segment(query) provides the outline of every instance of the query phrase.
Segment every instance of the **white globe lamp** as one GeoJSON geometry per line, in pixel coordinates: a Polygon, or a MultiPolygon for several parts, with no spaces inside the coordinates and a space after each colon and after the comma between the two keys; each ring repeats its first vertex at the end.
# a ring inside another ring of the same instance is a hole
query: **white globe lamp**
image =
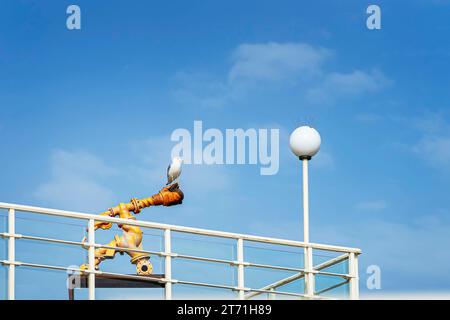
{"type": "Polygon", "coordinates": [[[321,138],[319,133],[314,128],[307,126],[301,126],[293,131],[290,137],[290,147],[293,153],[297,156],[302,160],[304,159],[309,160],[319,151],[321,143],[321,138]]]}

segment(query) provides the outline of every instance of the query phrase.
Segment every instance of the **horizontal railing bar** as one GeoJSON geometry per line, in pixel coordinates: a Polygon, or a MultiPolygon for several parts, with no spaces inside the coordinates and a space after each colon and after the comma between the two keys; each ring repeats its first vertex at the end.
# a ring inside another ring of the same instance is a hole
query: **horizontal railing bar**
{"type": "Polygon", "coordinates": [[[255,267],[262,268],[272,269],[289,271],[300,272],[305,272],[305,270],[301,268],[297,268],[278,266],[266,264],[256,264],[258,263],[245,262],[245,266],[255,267]]]}
{"type": "Polygon", "coordinates": [[[241,262],[221,259],[209,258],[180,254],[175,253],[174,259],[175,258],[182,258],[187,259],[204,261],[221,263],[225,264],[236,265],[242,264],[246,267],[255,267],[273,269],[291,271],[299,272],[303,272],[305,270],[303,269],[295,268],[279,266],[264,264],[260,264],[249,262],[241,262]]]}
{"type": "MultiPolygon", "coordinates": [[[[51,265],[22,262],[16,261],[17,262],[2,261],[2,263],[7,265],[12,264],[19,266],[23,266],[48,269],[65,271],[69,270],[73,271],[77,271],[81,273],[89,273],[89,270],[80,270],[82,269],[64,267],[51,265]]],[[[172,279],[171,282],[180,284],[200,286],[227,289],[236,291],[238,288],[234,286],[221,285],[198,282],[179,280],[172,279]]],[[[157,278],[150,279],[149,277],[136,275],[128,275],[117,273],[98,271],[94,273],[114,276],[118,276],[129,279],[133,279],[149,281],[155,281],[157,278]]],[[[163,283],[167,282],[167,280],[163,278],[164,279],[157,279],[157,281],[163,283]]]]}
{"type": "Polygon", "coordinates": [[[45,208],[6,203],[0,202],[0,208],[9,209],[14,209],[18,211],[32,212],[42,214],[72,218],[85,219],[85,220],[92,219],[99,221],[121,224],[133,225],[157,229],[169,229],[174,231],[195,234],[219,237],[224,238],[241,239],[256,242],[276,244],[299,247],[309,247],[321,250],[343,252],[351,252],[357,254],[361,253],[360,249],[313,243],[307,243],[298,241],[273,238],[219,231],[189,227],[172,225],[145,221],[132,220],[84,213],[69,211],[45,208]]]}
{"type": "Polygon", "coordinates": [[[316,273],[316,274],[321,275],[331,276],[340,277],[342,278],[349,279],[353,277],[347,274],[343,274],[330,272],[319,271],[317,272],[316,273]]]}
{"type": "MultiPolygon", "coordinates": [[[[16,234],[0,233],[0,236],[5,237],[12,237],[31,240],[65,244],[83,246],[89,246],[89,244],[81,242],[66,240],[62,240],[51,238],[32,236],[20,234],[16,234]]],[[[213,262],[226,264],[233,265],[237,265],[240,263],[236,261],[220,259],[210,258],[188,255],[173,253],[169,254],[175,258],[179,258],[203,261],[213,262]]],[[[93,245],[97,248],[103,248],[114,249],[118,251],[132,252],[136,252],[156,255],[161,256],[166,256],[166,253],[162,252],[138,249],[128,248],[120,248],[106,245],[97,244],[93,245]]],[[[260,264],[249,262],[243,262],[242,264],[246,266],[271,269],[280,270],[302,272],[306,271],[303,269],[279,266],[264,264],[260,264]]],[[[345,278],[352,278],[348,275],[328,272],[316,272],[324,275],[337,276],[345,278]]]]}
{"type": "MultiPolygon", "coordinates": [[[[51,238],[42,237],[25,235],[21,234],[16,234],[12,235],[7,233],[0,233],[0,237],[13,237],[21,239],[25,239],[32,240],[50,242],[55,243],[59,243],[73,245],[78,245],[84,247],[89,247],[88,243],[66,240],[62,240],[51,238]]],[[[167,255],[163,252],[144,250],[141,249],[125,248],[114,247],[100,244],[95,244],[94,247],[99,248],[103,248],[114,249],[118,251],[135,252],[146,253],[161,256],[167,255]]]]}
{"type": "MultiPolygon", "coordinates": [[[[305,274],[306,273],[302,272],[288,277],[263,287],[262,289],[264,290],[268,290],[279,287],[299,279],[303,278],[305,274]]],[[[322,270],[336,264],[346,260],[349,256],[349,254],[343,254],[341,255],[323,263],[316,266],[313,270],[321,272],[320,271],[322,270]]],[[[249,299],[255,296],[259,295],[259,293],[255,292],[246,295],[244,299],[249,299]]]]}
{"type": "Polygon", "coordinates": [[[315,270],[319,270],[319,271],[337,264],[346,260],[349,258],[349,254],[343,254],[331,259],[326,261],[320,264],[316,265],[313,269],[315,270]]]}
{"type": "Polygon", "coordinates": [[[308,298],[325,298],[323,297],[316,296],[308,297],[304,294],[292,293],[294,292],[276,291],[260,289],[245,288],[239,289],[238,287],[232,286],[223,285],[211,284],[200,282],[189,281],[181,280],[176,280],[176,283],[187,285],[200,286],[210,287],[214,288],[227,289],[235,291],[242,290],[249,292],[269,293],[272,294],[288,295],[292,296],[308,298]]]}
{"type": "Polygon", "coordinates": [[[255,292],[259,294],[267,293],[270,294],[276,294],[287,295],[291,296],[302,297],[306,298],[307,297],[303,294],[295,293],[291,292],[277,291],[272,290],[256,289],[249,289],[245,291],[251,292],[255,292]]]}
{"type": "Polygon", "coordinates": [[[25,235],[21,234],[18,238],[23,239],[39,241],[43,241],[47,242],[58,243],[73,245],[76,245],[83,246],[83,243],[81,242],[67,240],[63,240],[50,238],[33,236],[25,235]]]}
{"type": "MultiPolygon", "coordinates": [[[[49,269],[65,271],[71,270],[72,271],[76,271],[82,273],[90,273],[90,270],[82,270],[78,268],[73,268],[42,264],[38,264],[18,261],[12,262],[4,260],[0,262],[3,264],[9,265],[13,264],[17,266],[24,266],[29,267],[49,269]]],[[[164,278],[151,278],[147,276],[132,275],[128,275],[117,273],[108,272],[100,271],[96,271],[93,273],[114,276],[119,276],[123,278],[132,279],[151,281],[166,282],[168,281],[164,278]]],[[[237,290],[237,287],[231,286],[211,284],[199,282],[193,282],[189,281],[179,280],[172,279],[171,282],[176,283],[201,286],[221,288],[233,290],[237,290]]]]}
{"type": "Polygon", "coordinates": [[[310,299],[312,298],[317,299],[330,299],[327,297],[323,297],[315,295],[311,296],[306,296],[305,294],[293,293],[294,292],[278,291],[269,290],[259,289],[249,289],[246,291],[258,293],[258,295],[263,293],[274,294],[286,295],[300,297],[310,299]]]}
{"type": "Polygon", "coordinates": [[[235,291],[239,290],[239,288],[235,286],[220,285],[216,284],[211,284],[207,283],[190,281],[182,280],[174,280],[175,283],[189,285],[200,286],[216,288],[223,289],[227,289],[235,291]]]}
{"type": "Polygon", "coordinates": [[[315,293],[317,295],[319,295],[332,290],[345,284],[349,282],[349,279],[348,279],[344,281],[332,286],[321,290],[315,293]]]}
{"type": "MultiPolygon", "coordinates": [[[[40,264],[18,261],[11,262],[11,261],[4,260],[0,263],[7,265],[12,265],[46,269],[65,271],[72,271],[81,273],[92,273],[88,270],[82,270],[78,268],[57,266],[44,264],[40,264]]],[[[150,276],[128,275],[124,274],[100,271],[94,271],[95,274],[100,274],[114,276],[118,276],[127,279],[132,279],[164,283],[169,281],[164,278],[153,278],[150,276]]],[[[236,291],[241,289],[235,286],[222,285],[199,282],[180,280],[173,279],[169,282],[188,285],[226,289],[236,291]]],[[[306,297],[305,295],[290,292],[269,290],[261,289],[243,288],[243,290],[249,292],[277,294],[301,297],[306,297]]],[[[346,281],[321,291],[315,294],[320,294],[333,289],[348,282],[348,279],[346,281]]],[[[309,298],[317,298],[322,299],[326,297],[317,296],[307,297],[309,298]]]]}
{"type": "Polygon", "coordinates": [[[245,266],[246,267],[255,267],[273,269],[291,271],[302,272],[305,270],[303,269],[295,268],[279,266],[264,264],[260,264],[249,262],[241,262],[229,260],[221,259],[209,258],[196,256],[173,253],[174,258],[181,258],[195,260],[205,261],[210,262],[214,262],[233,265],[237,265],[241,264],[245,266]]]}
{"type": "MultiPolygon", "coordinates": [[[[82,270],[78,268],[65,267],[50,265],[44,264],[28,263],[30,262],[15,261],[13,262],[4,260],[0,262],[3,264],[21,266],[39,268],[49,269],[65,271],[73,271],[90,273],[90,271],[86,270],[82,270]]],[[[93,273],[100,273],[97,271],[93,273]]]]}
{"type": "Polygon", "coordinates": [[[238,262],[231,260],[219,259],[203,257],[188,255],[175,253],[171,253],[174,258],[178,258],[203,261],[211,262],[215,262],[225,264],[234,265],[238,264],[238,262]]]}
{"type": "MultiPolygon", "coordinates": [[[[43,264],[39,264],[24,262],[18,262],[20,261],[13,262],[5,261],[1,261],[1,263],[6,265],[13,264],[17,266],[24,266],[29,267],[49,269],[65,271],[73,271],[81,273],[79,274],[86,273],[90,273],[90,270],[82,270],[79,268],[65,267],[50,265],[43,264]]],[[[117,273],[108,272],[100,271],[96,271],[92,273],[99,274],[115,276],[119,276],[123,278],[150,281],[157,281],[163,283],[167,281],[163,278],[153,278],[149,276],[129,275],[117,273]]]]}
{"type": "Polygon", "coordinates": [[[1,234],[0,232],[0,237],[5,238],[15,237],[17,238],[21,236],[18,234],[11,234],[6,232],[2,232],[1,234]]]}

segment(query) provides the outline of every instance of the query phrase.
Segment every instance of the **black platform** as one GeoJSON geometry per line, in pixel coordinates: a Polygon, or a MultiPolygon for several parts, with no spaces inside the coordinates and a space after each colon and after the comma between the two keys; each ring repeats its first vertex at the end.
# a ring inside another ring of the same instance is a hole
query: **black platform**
{"type": "MultiPolygon", "coordinates": [[[[164,282],[159,281],[166,276],[163,274],[154,274],[147,276],[139,276],[140,278],[130,278],[127,276],[136,276],[136,274],[124,275],[118,275],[96,274],[95,281],[95,287],[98,288],[164,288],[164,282]]],[[[69,300],[74,300],[74,288],[88,288],[88,275],[83,273],[80,277],[79,285],[68,289],[69,296],[69,300]]]]}

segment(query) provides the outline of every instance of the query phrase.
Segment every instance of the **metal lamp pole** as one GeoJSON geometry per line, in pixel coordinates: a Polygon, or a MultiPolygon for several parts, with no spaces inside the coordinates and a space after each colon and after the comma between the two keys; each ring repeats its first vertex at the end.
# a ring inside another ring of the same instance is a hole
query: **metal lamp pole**
{"type": "Polygon", "coordinates": [[[309,194],[308,171],[308,161],[312,158],[310,157],[299,157],[302,162],[302,168],[303,190],[303,213],[304,241],[305,243],[309,243],[309,194]]]}
{"type": "Polygon", "coordinates": [[[309,192],[308,169],[308,161],[320,150],[321,139],[319,134],[315,129],[308,126],[302,126],[293,131],[290,137],[290,147],[293,152],[302,162],[303,194],[303,216],[304,238],[305,247],[304,252],[305,291],[305,297],[313,297],[315,294],[313,259],[312,249],[309,243],[309,192]]]}
{"type": "Polygon", "coordinates": [[[304,250],[304,258],[305,280],[305,296],[313,296],[315,293],[314,285],[313,262],[313,258],[312,249],[309,245],[309,194],[308,163],[311,158],[310,156],[301,156],[300,159],[302,162],[302,168],[303,190],[303,217],[304,237],[304,241],[307,245],[304,250]]]}

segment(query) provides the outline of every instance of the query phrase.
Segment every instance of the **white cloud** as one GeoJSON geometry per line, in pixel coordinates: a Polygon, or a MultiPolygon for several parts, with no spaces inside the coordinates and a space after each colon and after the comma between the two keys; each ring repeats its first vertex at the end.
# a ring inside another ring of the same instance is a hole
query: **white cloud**
{"type": "Polygon", "coordinates": [[[328,168],[330,169],[335,167],[335,160],[333,156],[329,152],[324,150],[320,150],[318,154],[314,157],[314,161],[310,162],[312,167],[324,168],[328,168]]]}
{"type": "Polygon", "coordinates": [[[174,98],[178,103],[192,105],[202,108],[220,108],[226,105],[227,102],[239,97],[240,95],[240,90],[238,86],[232,86],[208,74],[196,72],[179,72],[171,79],[176,83],[177,87],[173,93],[174,98]]]}
{"type": "Polygon", "coordinates": [[[419,117],[416,117],[412,119],[409,118],[405,121],[411,122],[414,128],[425,135],[438,134],[444,134],[450,132],[450,124],[446,120],[445,116],[443,114],[435,112],[428,112],[423,115],[419,117]]]}
{"type": "Polygon", "coordinates": [[[329,102],[337,98],[348,97],[356,97],[366,93],[375,92],[391,84],[391,80],[387,79],[381,72],[377,70],[369,72],[358,70],[356,70],[350,73],[344,73],[332,72],[326,75],[320,83],[307,91],[307,97],[311,102],[320,103],[329,102]]]}
{"type": "Polygon", "coordinates": [[[63,150],[55,150],[51,156],[51,180],[40,185],[34,194],[36,198],[51,206],[73,210],[91,210],[110,206],[113,202],[113,193],[103,184],[98,181],[116,174],[116,170],[108,166],[98,158],[91,154],[86,152],[71,152],[63,150]]]}
{"type": "Polygon", "coordinates": [[[399,118],[401,122],[406,123],[420,134],[420,138],[414,143],[408,146],[407,150],[411,152],[424,161],[428,165],[446,173],[450,172],[450,124],[442,113],[428,112],[420,117],[410,118],[399,118]]]}
{"type": "Polygon", "coordinates": [[[189,105],[193,104],[197,107],[217,108],[223,107],[240,99],[261,87],[261,83],[265,84],[269,81],[272,86],[264,88],[278,89],[288,87],[301,92],[312,103],[330,103],[337,99],[356,97],[369,93],[378,91],[393,83],[380,70],[365,71],[357,69],[351,72],[336,72],[325,68],[325,64],[334,54],[332,50],[303,43],[286,43],[268,42],[266,43],[244,43],[235,48],[231,56],[232,65],[225,76],[218,77],[206,74],[179,72],[174,78],[178,86],[174,93],[175,99],[180,103],[189,105]]]}
{"type": "MultiPolygon", "coordinates": [[[[171,149],[176,143],[171,141],[169,136],[161,136],[137,142],[133,145],[138,163],[131,169],[134,175],[147,185],[152,186],[159,185],[166,182],[166,169],[171,160],[171,149]]],[[[182,173],[180,177],[180,184],[194,196],[225,189],[231,185],[231,177],[225,166],[213,165],[191,165],[183,164],[182,173]]]]}
{"type": "Polygon", "coordinates": [[[412,147],[413,152],[425,161],[425,162],[434,167],[446,171],[450,171],[450,136],[425,136],[419,140],[417,144],[412,147]]]}
{"type": "Polygon", "coordinates": [[[331,51],[323,48],[317,48],[305,43],[282,43],[268,42],[270,43],[250,44],[242,44],[235,49],[232,56],[233,62],[228,78],[232,81],[239,79],[262,80],[281,80],[290,77],[298,76],[303,74],[308,75],[319,73],[322,63],[331,55],[331,51]]]}
{"type": "Polygon", "coordinates": [[[359,202],[355,205],[355,209],[359,211],[380,211],[386,209],[387,205],[386,201],[384,200],[374,200],[372,201],[363,201],[359,202]]]}

